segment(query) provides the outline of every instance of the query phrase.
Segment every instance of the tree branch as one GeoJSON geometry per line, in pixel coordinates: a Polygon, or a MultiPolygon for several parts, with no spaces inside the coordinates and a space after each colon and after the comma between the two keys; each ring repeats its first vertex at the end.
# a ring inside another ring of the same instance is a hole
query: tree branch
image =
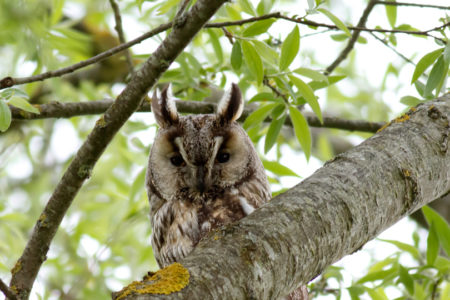
{"type": "Polygon", "coordinates": [[[158,48],[149,58],[138,71],[134,73],[128,85],[97,122],[94,128],[73,159],[54,191],[36,224],[24,251],[12,271],[11,288],[16,291],[20,300],[28,299],[33,284],[40,268],[45,259],[51,242],[68,208],[85,180],[89,178],[92,169],[107,146],[117,132],[130,116],[140,105],[143,98],[161,75],[170,65],[207,21],[226,0],[198,0],[188,12],[184,23],[178,23],[158,48]]]}
{"type": "Polygon", "coordinates": [[[2,291],[6,298],[5,300],[17,300],[16,294],[4,283],[2,279],[0,279],[0,290],[2,291]]]}
{"type": "Polygon", "coordinates": [[[149,279],[134,283],[112,296],[116,299],[219,299],[226,295],[234,299],[278,299],[322,273],[326,267],[347,255],[359,250],[364,244],[401,219],[428,203],[450,193],[450,180],[448,170],[450,163],[450,93],[438,99],[418,106],[366,141],[347,152],[339,155],[302,182],[288,191],[278,196],[240,221],[211,232],[185,259],[181,260],[176,273],[171,274],[171,266],[149,279]],[[158,291],[158,281],[188,273],[190,278],[176,286],[164,286],[158,291]],[[169,291],[167,295],[159,295],[159,291],[169,291]]]}
{"type": "MultiPolygon", "coordinates": [[[[36,114],[24,111],[15,107],[11,106],[12,118],[16,120],[29,120],[51,118],[68,118],[78,116],[98,114],[104,113],[113,103],[113,100],[104,100],[85,102],[70,102],[66,103],[54,102],[37,106],[41,114],[36,114]]],[[[384,122],[372,122],[361,120],[349,120],[336,117],[324,116],[322,124],[315,115],[308,113],[304,113],[310,126],[315,127],[333,128],[338,129],[353,131],[370,132],[374,133],[387,123],[384,122]]],[[[216,104],[206,102],[192,101],[176,101],[178,111],[182,113],[205,114],[216,112],[216,104]]],[[[146,101],[139,107],[137,111],[142,112],[151,112],[150,103],[146,101]]],[[[244,121],[254,110],[245,109],[239,121],[244,121]]],[[[292,127],[291,119],[286,119],[285,124],[292,127]]],[[[270,122],[271,118],[265,121],[270,122]]]]}
{"type": "Polygon", "coordinates": [[[446,10],[450,10],[450,6],[442,6],[425,4],[411,3],[400,2],[382,1],[375,1],[375,4],[379,5],[377,4],[392,6],[405,6],[416,7],[429,8],[446,10]]]}
{"type": "MultiPolygon", "coordinates": [[[[346,46],[332,64],[326,68],[325,75],[330,74],[347,56],[350,53],[354,46],[358,38],[361,31],[362,30],[354,30],[354,31],[351,37],[346,46]]],[[[361,17],[357,25],[357,27],[365,27],[368,17],[372,10],[375,5],[375,1],[374,0],[370,0],[361,17]]]]}
{"type": "MultiPolygon", "coordinates": [[[[46,72],[41,74],[28,77],[18,78],[14,78],[9,76],[0,80],[0,90],[17,85],[39,81],[68,74],[85,67],[94,64],[143,41],[172,27],[172,22],[163,24],[133,40],[123,44],[121,44],[84,61],[82,61],[73,65],[56,70],[46,72]]],[[[204,26],[206,28],[221,28],[229,26],[238,26],[254,22],[271,18],[278,18],[297,23],[315,27],[323,27],[334,30],[339,30],[337,26],[310,21],[304,18],[294,18],[285,16],[278,12],[273,13],[257,17],[254,17],[237,21],[216,23],[209,23],[204,26]]],[[[450,23],[446,23],[446,24],[430,29],[423,31],[414,31],[390,29],[370,29],[362,26],[352,27],[353,26],[346,27],[350,30],[357,31],[392,33],[400,33],[427,36],[442,40],[429,34],[431,32],[448,27],[450,23]]]]}
{"type": "Polygon", "coordinates": [[[401,53],[394,47],[389,44],[389,43],[384,40],[380,38],[375,34],[372,32],[370,32],[370,36],[371,35],[377,40],[382,43],[396,54],[401,58],[407,62],[415,66],[416,64],[411,60],[401,53]]]}
{"type": "MultiPolygon", "coordinates": [[[[125,44],[126,43],[125,36],[123,30],[122,24],[122,20],[119,7],[115,0],[109,0],[114,13],[116,26],[115,24],[115,30],[117,31],[119,40],[121,44],[125,44]]],[[[131,54],[128,47],[125,51],[125,56],[129,70],[130,73],[133,73],[134,67],[131,55],[131,54]]]]}

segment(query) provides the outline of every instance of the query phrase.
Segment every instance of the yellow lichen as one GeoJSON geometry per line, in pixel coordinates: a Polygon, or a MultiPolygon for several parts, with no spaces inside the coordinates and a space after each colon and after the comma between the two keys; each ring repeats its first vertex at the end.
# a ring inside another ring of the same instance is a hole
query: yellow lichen
{"type": "Polygon", "coordinates": [[[181,290],[188,285],[190,276],[188,270],[179,263],[174,263],[165,268],[160,270],[153,274],[144,277],[143,281],[135,281],[120,291],[116,300],[119,300],[131,294],[170,294],[181,290]]]}
{"type": "Polygon", "coordinates": [[[22,267],[21,265],[21,261],[19,259],[11,270],[11,272],[13,275],[20,271],[22,267]]]}
{"type": "Polygon", "coordinates": [[[380,132],[386,128],[392,123],[390,122],[386,122],[388,123],[385,123],[382,127],[377,130],[377,133],[380,132]]]}
{"type": "Polygon", "coordinates": [[[409,170],[405,169],[402,170],[405,177],[410,177],[411,175],[409,170]]]}
{"type": "Polygon", "coordinates": [[[393,120],[395,121],[392,122],[399,123],[406,121],[410,119],[409,115],[405,114],[401,116],[393,120]]]}
{"type": "Polygon", "coordinates": [[[45,222],[47,217],[45,214],[41,214],[38,220],[39,223],[40,221],[40,226],[45,227],[47,226],[47,223],[45,222]]]}
{"type": "Polygon", "coordinates": [[[436,107],[435,106],[433,103],[432,105],[429,105],[431,106],[427,109],[431,110],[436,107]]]}
{"type": "Polygon", "coordinates": [[[417,110],[417,108],[413,107],[411,107],[410,110],[410,112],[416,112],[417,110]]]}
{"type": "Polygon", "coordinates": [[[103,116],[102,116],[96,121],[96,125],[102,128],[106,126],[106,121],[105,121],[103,116]]]}
{"type": "Polygon", "coordinates": [[[212,239],[217,240],[220,238],[218,235],[214,235],[214,238],[212,239]]]}

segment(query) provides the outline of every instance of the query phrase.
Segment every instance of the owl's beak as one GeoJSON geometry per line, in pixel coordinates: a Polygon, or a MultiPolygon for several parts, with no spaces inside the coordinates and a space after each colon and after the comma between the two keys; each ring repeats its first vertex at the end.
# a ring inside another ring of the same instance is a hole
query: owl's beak
{"type": "Polygon", "coordinates": [[[206,190],[207,186],[206,183],[207,181],[205,177],[206,173],[205,170],[205,166],[201,165],[197,167],[196,182],[196,188],[198,192],[202,193],[206,190]]]}

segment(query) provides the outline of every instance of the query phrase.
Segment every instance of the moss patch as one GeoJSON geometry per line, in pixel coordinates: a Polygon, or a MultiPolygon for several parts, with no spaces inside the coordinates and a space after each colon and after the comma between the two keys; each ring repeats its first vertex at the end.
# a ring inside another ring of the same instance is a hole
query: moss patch
{"type": "Polygon", "coordinates": [[[187,269],[179,263],[174,263],[165,268],[158,271],[156,273],[145,276],[142,281],[135,281],[117,293],[116,300],[119,300],[131,294],[170,294],[181,290],[188,285],[190,276],[187,269]]]}

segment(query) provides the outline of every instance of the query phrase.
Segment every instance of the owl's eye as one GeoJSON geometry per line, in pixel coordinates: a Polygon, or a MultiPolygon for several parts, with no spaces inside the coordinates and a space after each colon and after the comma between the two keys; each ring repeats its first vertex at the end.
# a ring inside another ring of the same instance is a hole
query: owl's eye
{"type": "Polygon", "coordinates": [[[229,161],[230,157],[230,154],[226,152],[220,152],[218,153],[216,158],[219,163],[224,163],[228,161],[229,161]]]}
{"type": "Polygon", "coordinates": [[[178,167],[179,166],[183,165],[184,163],[184,161],[181,155],[179,154],[176,155],[170,158],[170,160],[172,164],[173,165],[178,167]]]}

